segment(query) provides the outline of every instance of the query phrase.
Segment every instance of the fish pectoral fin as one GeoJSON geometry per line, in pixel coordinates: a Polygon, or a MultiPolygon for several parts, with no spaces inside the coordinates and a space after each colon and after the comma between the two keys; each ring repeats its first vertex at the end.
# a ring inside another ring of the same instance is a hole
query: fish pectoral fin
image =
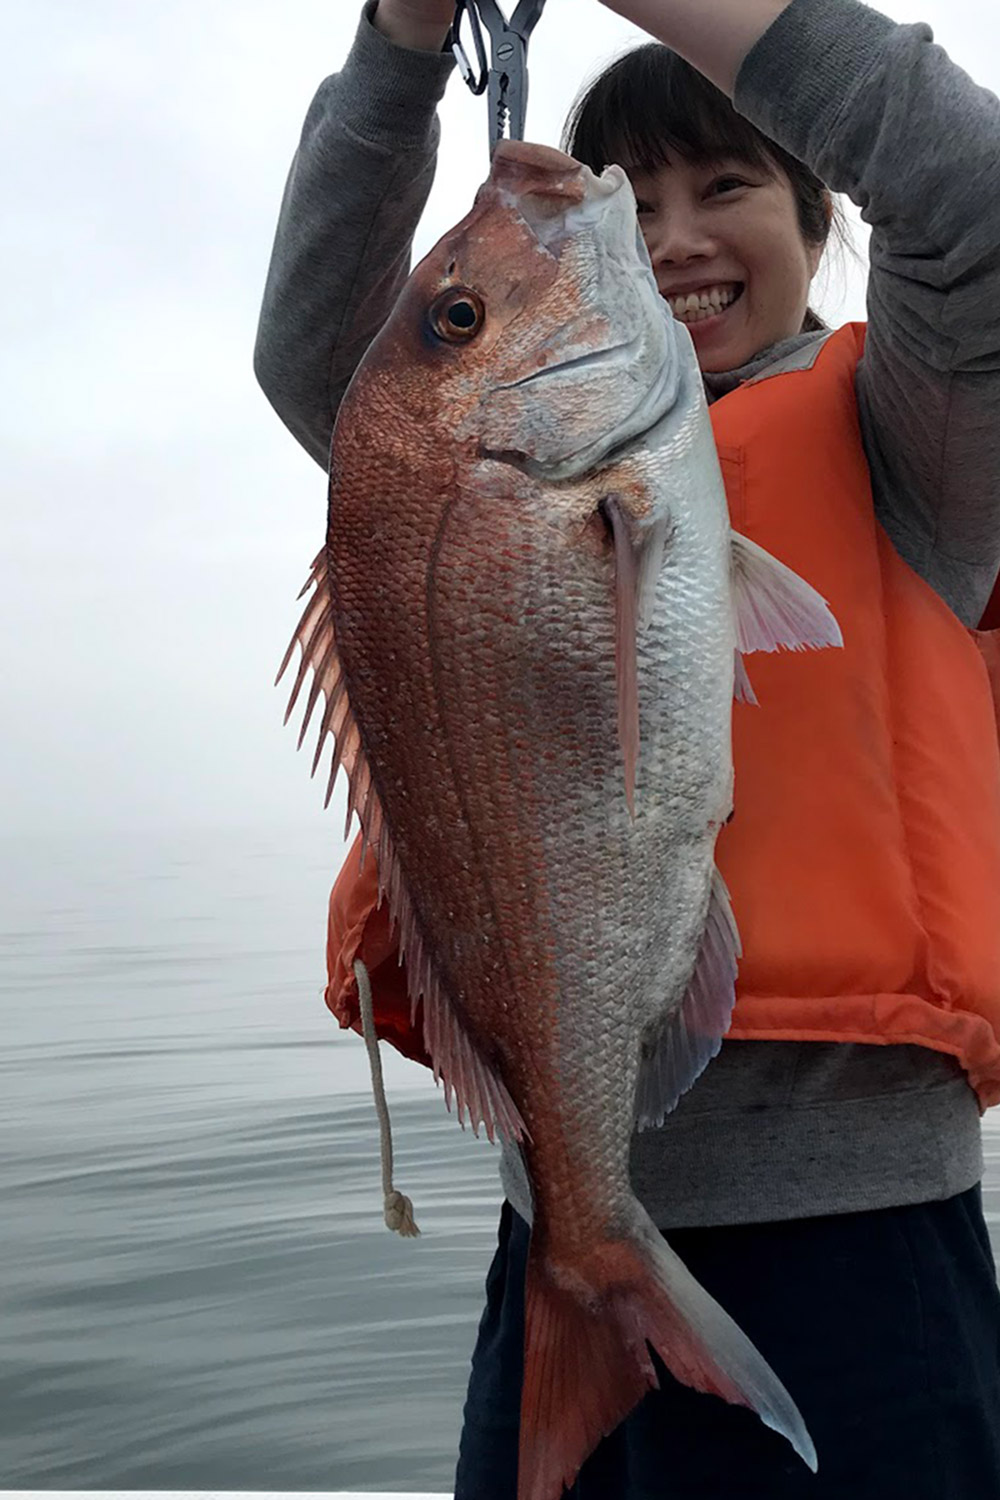
{"type": "Polygon", "coordinates": [[[844,645],[840,629],[827,604],[817,592],[798,575],[755,543],[732,531],[731,573],[736,619],[737,647],[740,652],[813,649],[844,645]]]}
{"type": "Polygon", "coordinates": [[[757,706],[758,702],[748,675],[742,653],[738,650],[734,650],[735,661],[734,682],[734,700],[757,706]]]}
{"type": "Polygon", "coordinates": [[[638,1129],[659,1126],[720,1050],[722,1037],[729,1028],[734,1002],[740,941],[725,884],[717,868],[713,872],[708,912],[697,962],[681,1006],[656,1035],[649,1050],[642,1056],[636,1092],[636,1124],[638,1129]]]}
{"type": "Polygon", "coordinates": [[[650,518],[633,516],[620,494],[610,494],[601,501],[601,511],[610,527],[615,548],[615,647],[618,735],[625,766],[626,796],[630,813],[634,816],[634,794],[639,751],[639,719],[637,646],[639,633],[647,626],[652,616],[658,579],[670,534],[671,523],[667,515],[650,518]]]}

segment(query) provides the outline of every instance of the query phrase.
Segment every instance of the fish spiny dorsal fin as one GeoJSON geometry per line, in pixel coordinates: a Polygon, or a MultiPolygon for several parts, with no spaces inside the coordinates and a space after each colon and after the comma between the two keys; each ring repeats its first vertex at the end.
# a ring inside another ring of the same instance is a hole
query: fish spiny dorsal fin
{"type": "Polygon", "coordinates": [[[320,695],[326,700],[310,773],[315,776],[328,740],[332,740],[333,752],[324,805],[328,805],[339,768],[343,765],[349,776],[347,826],[355,810],[361,815],[371,795],[371,776],[361,748],[361,743],[346,689],[346,683],[336,647],[325,548],[313,562],[309,578],[299,596],[311,592],[276,677],[276,683],[280,682],[291,661],[296,645],[301,648],[301,658],[283,720],[287,724],[301,695],[308,671],[313,674],[298,742],[301,748],[320,695]]]}
{"type": "Polygon", "coordinates": [[[731,573],[736,619],[737,649],[741,652],[814,649],[843,645],[840,629],[827,604],[817,592],[798,575],[755,543],[736,532],[731,532],[732,558],[731,573]]]}
{"type": "Polygon", "coordinates": [[[314,677],[306,700],[305,721],[298,739],[300,747],[320,694],[326,701],[311,771],[315,775],[328,739],[334,743],[324,804],[329,802],[338,771],[343,767],[348,776],[347,827],[356,812],[362,829],[362,847],[375,849],[379,876],[379,900],[388,896],[390,917],[399,934],[400,959],[405,955],[413,1020],[422,999],[424,1042],[432,1060],[436,1082],[443,1082],[448,1109],[454,1093],[459,1119],[464,1128],[466,1113],[476,1135],[481,1124],[492,1142],[498,1134],[511,1141],[526,1139],[527,1129],[501,1078],[478,1051],[459,1012],[446,995],[435,966],[425,946],[415,910],[408,893],[388,825],[363,748],[336,646],[325,550],[314,560],[309,579],[299,597],[312,590],[276,679],[280,682],[298,645],[303,652],[284,719],[288,723],[311,669],[314,677]]]}
{"type": "MultiPolygon", "coordinates": [[[[301,648],[301,659],[284,717],[284,724],[288,723],[302,688],[308,670],[315,667],[327,644],[327,631],[332,642],[332,616],[324,548],[314,559],[309,576],[298,596],[300,600],[308,593],[309,597],[283,658],[275,679],[275,685],[279,684],[292,659],[296,646],[301,648]]],[[[314,692],[324,686],[320,682],[314,692]]]]}

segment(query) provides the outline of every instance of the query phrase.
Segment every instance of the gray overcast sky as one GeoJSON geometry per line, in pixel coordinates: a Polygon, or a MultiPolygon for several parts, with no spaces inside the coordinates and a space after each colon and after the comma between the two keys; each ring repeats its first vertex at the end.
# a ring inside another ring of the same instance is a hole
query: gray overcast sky
{"type": "MultiPolygon", "coordinates": [[[[17,831],[319,820],[322,797],[280,716],[284,699],[269,685],[296,618],[295,596],[324,532],[325,476],[296,446],[257,390],[250,367],[257,312],[284,175],[312,92],[348,51],[361,5],[321,0],[173,0],[155,7],[117,0],[40,0],[10,10],[5,22],[4,236],[0,427],[3,461],[0,609],[5,713],[0,759],[4,828],[17,831]]],[[[638,35],[591,0],[550,0],[533,44],[528,137],[553,143],[580,80],[638,35]]],[[[455,79],[444,108],[445,141],[435,189],[417,246],[421,254],[465,211],[486,168],[485,107],[455,79]]],[[[899,20],[927,20],[946,49],[983,85],[1000,92],[1000,19],[992,0],[888,0],[880,8],[899,20]]],[[[857,270],[818,282],[820,308],[835,321],[864,315],[863,277],[857,270]]]]}

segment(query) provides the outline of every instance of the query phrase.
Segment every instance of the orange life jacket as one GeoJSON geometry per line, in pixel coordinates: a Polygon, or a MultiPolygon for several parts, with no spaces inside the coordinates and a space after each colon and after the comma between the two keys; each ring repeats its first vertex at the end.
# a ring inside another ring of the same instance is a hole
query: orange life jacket
{"type": "MultiPolygon", "coordinates": [[[[921,1044],[959,1058],[984,1107],[1000,1100],[1000,755],[993,683],[1000,689],[1000,640],[968,631],[928,584],[903,562],[876,521],[853,386],[865,325],[851,324],[712,404],[711,414],[733,525],[799,573],[829,601],[843,632],[844,650],[750,656],[746,666],[760,706],[734,705],[735,816],[718,839],[718,863],[731,892],[743,946],[731,1038],[921,1044]]],[[[343,1025],[359,1026],[353,960],[361,956],[372,975],[377,1029],[403,1053],[426,1062],[418,1014],[415,1026],[385,907],[376,910],[376,871],[370,853],[361,871],[356,842],[335,884],[330,902],[327,1003],[343,1025]]]]}

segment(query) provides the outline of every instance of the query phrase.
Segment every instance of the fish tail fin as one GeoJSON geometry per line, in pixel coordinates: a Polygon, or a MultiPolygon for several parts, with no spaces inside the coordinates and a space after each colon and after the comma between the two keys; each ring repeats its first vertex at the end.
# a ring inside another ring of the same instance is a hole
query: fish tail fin
{"type": "Polygon", "coordinates": [[[653,1347],[673,1375],[684,1384],[754,1410],[765,1424],[786,1438],[811,1470],[816,1471],[816,1453],[802,1418],[787,1391],[747,1337],[693,1277],[651,1224],[632,1238],[603,1242],[582,1266],[555,1268],[541,1249],[527,1260],[525,1315],[525,1369],[522,1396],[517,1500],[558,1500],[596,1444],[629,1414],[645,1393],[659,1384],[647,1344],[653,1347]]]}

